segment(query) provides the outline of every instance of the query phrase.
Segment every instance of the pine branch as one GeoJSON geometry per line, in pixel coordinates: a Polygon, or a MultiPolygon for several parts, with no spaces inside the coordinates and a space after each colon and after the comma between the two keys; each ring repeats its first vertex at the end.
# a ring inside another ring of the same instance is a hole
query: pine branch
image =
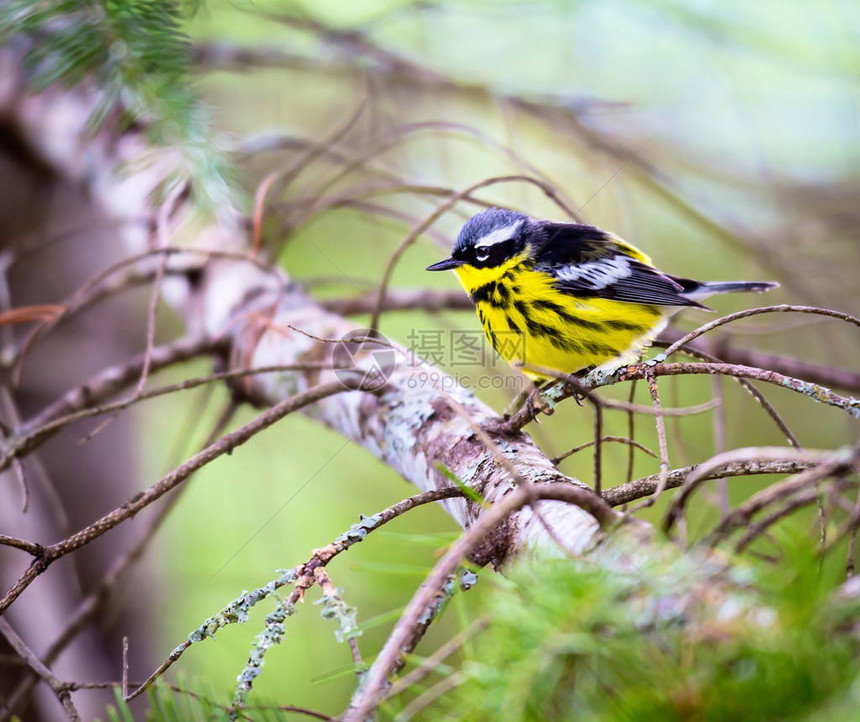
{"type": "Polygon", "coordinates": [[[89,133],[94,134],[107,123],[122,133],[137,127],[145,128],[150,144],[174,148],[180,155],[172,176],[164,180],[168,187],[190,183],[190,191],[202,207],[211,213],[231,202],[225,178],[228,167],[215,148],[206,110],[193,93],[189,79],[190,41],[182,29],[181,5],[173,0],[144,0],[139,2],[70,0],[14,0],[0,7],[0,44],[16,38],[30,44],[23,58],[27,86],[35,93],[57,85],[68,89],[84,85],[97,97],[87,121],[89,133]]]}

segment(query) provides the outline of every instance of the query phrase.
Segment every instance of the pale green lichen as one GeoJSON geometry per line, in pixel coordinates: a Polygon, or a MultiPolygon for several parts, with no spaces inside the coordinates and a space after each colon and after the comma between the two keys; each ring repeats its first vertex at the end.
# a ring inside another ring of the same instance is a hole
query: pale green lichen
{"type": "Polygon", "coordinates": [[[541,395],[550,408],[554,409],[556,404],[563,400],[565,395],[566,385],[564,381],[559,381],[543,391],[541,395]]]}
{"type": "Polygon", "coordinates": [[[334,631],[335,637],[338,642],[343,642],[361,635],[362,633],[357,623],[357,609],[346,604],[340,596],[332,594],[326,594],[314,604],[322,605],[321,614],[322,618],[328,620],[336,620],[339,624],[339,628],[334,631]]]}
{"type": "Polygon", "coordinates": [[[199,642],[208,637],[212,637],[219,629],[234,623],[243,623],[248,620],[251,608],[263,599],[271,595],[278,589],[294,581],[297,575],[295,570],[277,570],[280,576],[261,587],[249,592],[244,589],[240,596],[231,602],[219,612],[205,620],[200,626],[188,635],[188,641],[192,643],[199,642]]]}
{"type": "Polygon", "coordinates": [[[257,636],[253,645],[247,662],[237,679],[237,684],[234,694],[230,714],[231,721],[239,718],[239,710],[244,707],[248,695],[256,678],[260,673],[265,661],[265,654],[274,646],[281,643],[285,635],[286,630],[285,619],[295,613],[295,605],[276,597],[276,609],[266,617],[264,630],[257,636]]]}
{"type": "Polygon", "coordinates": [[[459,582],[461,590],[466,591],[475,586],[478,582],[478,578],[477,574],[465,568],[461,568],[459,576],[459,582]]]}
{"type": "Polygon", "coordinates": [[[361,541],[366,537],[368,533],[374,529],[383,521],[381,515],[378,514],[370,516],[360,515],[360,521],[352,526],[345,532],[335,539],[334,544],[338,546],[344,544],[350,546],[361,541]]]}

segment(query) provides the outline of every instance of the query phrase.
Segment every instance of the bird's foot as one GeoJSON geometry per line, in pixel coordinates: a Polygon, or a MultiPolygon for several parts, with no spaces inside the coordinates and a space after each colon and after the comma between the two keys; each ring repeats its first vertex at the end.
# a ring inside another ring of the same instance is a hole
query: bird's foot
{"type": "Polygon", "coordinates": [[[555,409],[555,402],[547,396],[547,392],[542,390],[538,387],[534,387],[527,396],[526,403],[530,416],[534,419],[536,423],[540,423],[538,417],[539,414],[552,415],[555,409]]]}
{"type": "Polygon", "coordinates": [[[537,385],[530,383],[528,387],[519,393],[503,412],[502,418],[507,421],[515,415],[525,406],[529,416],[539,423],[537,416],[542,413],[548,415],[553,415],[556,403],[561,397],[560,393],[554,396],[548,395],[554,391],[554,387],[544,391],[537,385]]]}

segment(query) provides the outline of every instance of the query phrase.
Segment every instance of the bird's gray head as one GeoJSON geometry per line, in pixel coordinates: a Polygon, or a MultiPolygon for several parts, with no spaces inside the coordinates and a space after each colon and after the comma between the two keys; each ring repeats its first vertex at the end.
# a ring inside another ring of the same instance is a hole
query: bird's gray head
{"type": "Polygon", "coordinates": [[[522,252],[525,247],[534,222],[527,215],[513,211],[493,207],[480,212],[467,221],[459,232],[451,257],[431,266],[427,270],[449,270],[465,265],[481,268],[491,268],[501,265],[506,261],[522,252]]]}

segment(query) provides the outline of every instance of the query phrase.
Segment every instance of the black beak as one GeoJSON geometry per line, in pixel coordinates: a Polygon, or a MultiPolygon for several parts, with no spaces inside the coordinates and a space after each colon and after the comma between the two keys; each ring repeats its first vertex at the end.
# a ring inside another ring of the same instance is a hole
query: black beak
{"type": "Polygon", "coordinates": [[[463,262],[452,258],[448,258],[432,265],[426,268],[427,271],[442,271],[454,269],[463,265],[463,262]]]}

